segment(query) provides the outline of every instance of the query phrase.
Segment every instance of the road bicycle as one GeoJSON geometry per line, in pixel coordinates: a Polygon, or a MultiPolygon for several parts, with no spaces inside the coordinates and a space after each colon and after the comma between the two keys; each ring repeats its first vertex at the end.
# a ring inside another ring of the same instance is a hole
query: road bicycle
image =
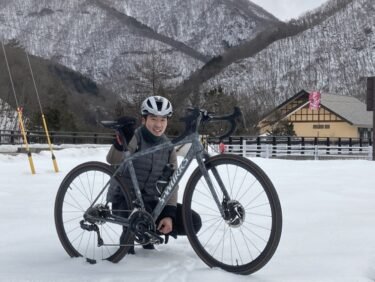
{"type": "MultiPolygon", "coordinates": [[[[232,154],[221,154],[210,156],[199,141],[199,129],[201,125],[213,122],[224,121],[229,123],[229,130],[220,138],[224,138],[233,134],[241,114],[240,108],[235,108],[232,114],[218,116],[197,108],[190,108],[183,119],[186,128],[182,135],[172,140],[154,147],[131,154],[125,150],[126,157],[117,168],[101,162],[89,162],[79,165],[70,171],[61,183],[56,197],[54,215],[58,236],[66,252],[72,257],[84,257],[89,263],[95,263],[99,260],[107,260],[115,263],[120,261],[134,244],[163,244],[163,238],[156,228],[155,222],[190,165],[194,162],[197,166],[187,181],[182,202],[182,215],[184,227],[189,241],[196,254],[210,267],[218,267],[230,272],[248,275],[262,268],[274,255],[280,240],[282,229],[282,211],[277,193],[271,181],[262,169],[247,158],[232,154]],[[151,213],[147,212],[133,166],[133,160],[156,151],[179,146],[183,144],[191,144],[190,149],[175,171],[158,199],[158,203],[151,213]],[[124,208],[116,211],[106,197],[108,190],[112,184],[120,187],[124,200],[124,208]],[[196,233],[193,226],[192,209],[200,215],[202,224],[200,230],[196,233]],[[126,170],[129,174],[133,185],[129,188],[124,184],[123,175],[126,170]]],[[[101,122],[104,126],[117,130],[125,125],[117,122],[101,122]]]]}

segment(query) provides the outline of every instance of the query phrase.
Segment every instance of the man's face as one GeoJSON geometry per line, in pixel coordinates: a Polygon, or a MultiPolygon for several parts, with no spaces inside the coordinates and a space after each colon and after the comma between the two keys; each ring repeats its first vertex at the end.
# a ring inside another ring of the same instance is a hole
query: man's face
{"type": "Polygon", "coordinates": [[[145,118],[143,118],[143,123],[145,126],[153,135],[157,136],[161,136],[165,131],[167,126],[168,120],[166,117],[157,116],[151,115],[149,115],[145,118]]]}

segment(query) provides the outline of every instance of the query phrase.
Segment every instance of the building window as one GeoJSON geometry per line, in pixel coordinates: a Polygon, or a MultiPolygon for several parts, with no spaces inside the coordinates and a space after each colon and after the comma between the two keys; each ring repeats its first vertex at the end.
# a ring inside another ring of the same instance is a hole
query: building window
{"type": "Polygon", "coordinates": [[[330,129],[330,125],[328,124],[313,124],[313,129],[330,129]]]}

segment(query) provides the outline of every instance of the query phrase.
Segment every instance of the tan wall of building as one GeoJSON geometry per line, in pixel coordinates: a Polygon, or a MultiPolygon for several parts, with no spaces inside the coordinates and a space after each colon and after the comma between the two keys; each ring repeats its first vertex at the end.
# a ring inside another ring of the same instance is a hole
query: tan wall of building
{"type": "Polygon", "coordinates": [[[350,137],[355,138],[359,137],[358,129],[326,109],[319,109],[319,111],[309,109],[306,107],[299,110],[287,118],[294,123],[293,124],[297,136],[325,137],[350,137]],[[310,122],[302,122],[307,119],[310,122]],[[293,122],[294,121],[300,121],[298,122],[293,122]]]}
{"type": "Polygon", "coordinates": [[[297,136],[314,137],[348,137],[355,138],[359,137],[358,131],[357,127],[352,126],[345,122],[322,122],[318,123],[310,122],[306,123],[300,122],[302,123],[293,123],[295,132],[297,136]],[[313,126],[318,125],[325,127],[324,128],[314,129],[313,126]]]}
{"type": "MultiPolygon", "coordinates": [[[[357,127],[352,125],[335,114],[328,109],[323,107],[318,110],[311,110],[306,106],[292,113],[287,117],[290,122],[293,123],[294,129],[297,136],[306,137],[336,137],[359,138],[359,133],[357,127]]],[[[270,126],[263,126],[266,124],[262,121],[260,124],[260,134],[265,134],[267,130],[272,131],[270,126]]]]}

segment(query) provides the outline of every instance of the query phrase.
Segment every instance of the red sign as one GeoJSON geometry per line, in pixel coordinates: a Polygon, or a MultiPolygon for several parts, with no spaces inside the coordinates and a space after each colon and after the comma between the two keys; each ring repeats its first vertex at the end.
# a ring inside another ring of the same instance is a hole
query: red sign
{"type": "Polygon", "coordinates": [[[219,147],[219,151],[221,154],[225,152],[225,144],[222,142],[220,142],[219,147]]]}
{"type": "Polygon", "coordinates": [[[320,106],[321,97],[321,93],[319,92],[311,92],[309,95],[309,109],[312,110],[318,110],[320,106]]]}

